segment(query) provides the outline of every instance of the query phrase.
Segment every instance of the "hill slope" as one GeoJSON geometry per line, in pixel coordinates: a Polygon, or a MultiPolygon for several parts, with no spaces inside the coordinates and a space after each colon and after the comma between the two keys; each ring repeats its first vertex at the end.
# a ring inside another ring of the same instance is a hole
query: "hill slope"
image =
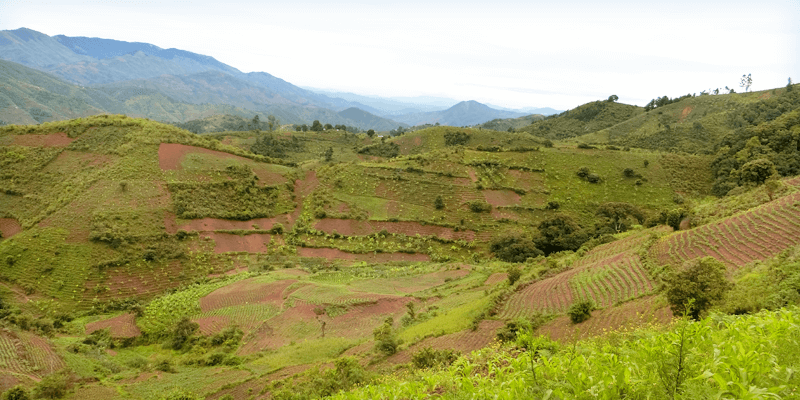
{"type": "Polygon", "coordinates": [[[411,125],[433,124],[438,123],[442,125],[457,126],[466,126],[479,124],[493,119],[502,118],[513,118],[523,116],[523,113],[496,110],[478,102],[472,100],[461,102],[445,110],[401,115],[394,118],[398,121],[411,125]]]}

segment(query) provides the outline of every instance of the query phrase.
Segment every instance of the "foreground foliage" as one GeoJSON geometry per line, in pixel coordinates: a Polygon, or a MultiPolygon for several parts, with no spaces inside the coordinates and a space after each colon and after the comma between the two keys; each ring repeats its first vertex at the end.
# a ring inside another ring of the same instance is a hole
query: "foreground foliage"
{"type": "Polygon", "coordinates": [[[652,330],[612,333],[601,339],[562,346],[525,332],[518,334],[518,349],[487,348],[458,359],[447,369],[421,374],[388,377],[379,383],[365,386],[353,392],[337,394],[336,399],[368,399],[423,398],[435,394],[444,399],[493,398],[498,399],[536,398],[549,399],[646,399],[693,399],[702,398],[771,399],[798,398],[797,388],[800,379],[794,372],[800,365],[800,348],[797,344],[800,339],[800,310],[793,308],[745,316],[714,315],[699,322],[679,319],[669,331],[652,330]]]}

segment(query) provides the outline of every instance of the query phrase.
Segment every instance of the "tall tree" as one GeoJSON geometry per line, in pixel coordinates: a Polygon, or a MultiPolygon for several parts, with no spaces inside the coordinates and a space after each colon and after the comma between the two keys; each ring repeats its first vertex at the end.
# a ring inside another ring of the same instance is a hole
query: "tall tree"
{"type": "Polygon", "coordinates": [[[751,74],[746,74],[748,75],[743,75],[740,81],[740,87],[744,87],[746,92],[749,91],[749,88],[752,84],[752,79],[751,74]]]}
{"type": "Polygon", "coordinates": [[[280,126],[280,124],[277,118],[273,115],[269,115],[268,118],[268,122],[269,130],[272,131],[280,126]]]}

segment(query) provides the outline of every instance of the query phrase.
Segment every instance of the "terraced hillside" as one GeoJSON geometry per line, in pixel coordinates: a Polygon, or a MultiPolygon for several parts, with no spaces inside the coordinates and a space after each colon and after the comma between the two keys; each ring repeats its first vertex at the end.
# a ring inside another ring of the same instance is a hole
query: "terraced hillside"
{"type": "Polygon", "coordinates": [[[707,197],[712,185],[711,157],[549,143],[529,134],[437,126],[390,139],[342,132],[226,132],[202,137],[168,125],[120,116],[99,116],[64,122],[0,128],[0,325],[0,359],[0,391],[18,384],[32,387],[52,372],[71,383],[71,398],[154,400],[178,386],[208,398],[270,398],[278,380],[335,366],[345,357],[356,357],[358,368],[380,372],[408,366],[422,352],[454,350],[463,353],[489,346],[510,321],[535,321],[540,333],[563,342],[598,335],[606,331],[669,322],[673,315],[660,291],[662,275],[697,257],[710,255],[728,264],[730,279],[739,279],[736,270],[748,271],[754,261],[771,262],[799,245],[796,179],[786,179],[769,193],[764,185],[718,201],[707,197]],[[589,300],[597,307],[589,320],[576,327],[565,314],[572,304],[589,300]],[[668,215],[686,217],[681,231],[665,226],[668,215]],[[505,246],[513,249],[514,262],[506,262],[505,246]],[[625,215],[601,214],[603,207],[625,215]]]}

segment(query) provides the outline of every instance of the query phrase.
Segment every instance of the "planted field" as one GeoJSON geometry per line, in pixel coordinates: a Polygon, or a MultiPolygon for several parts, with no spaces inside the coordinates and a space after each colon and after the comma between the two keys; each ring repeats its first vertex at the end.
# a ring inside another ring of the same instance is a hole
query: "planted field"
{"type": "Polygon", "coordinates": [[[572,265],[572,269],[532,283],[509,298],[501,315],[505,318],[530,317],[538,313],[548,313],[559,314],[565,312],[572,303],[582,300],[593,300],[598,307],[611,307],[617,303],[649,293],[653,290],[654,284],[643,266],[639,257],[633,250],[650,236],[644,231],[618,241],[596,247],[583,258],[572,265]]]}
{"type": "Polygon", "coordinates": [[[800,193],[794,193],[735,216],[690,230],[677,232],[662,239],[650,250],[660,264],[668,264],[679,266],[688,261],[699,257],[712,256],[732,267],[739,267],[756,260],[762,260],[773,257],[785,249],[800,244],[800,193]]]}
{"type": "Polygon", "coordinates": [[[279,313],[280,308],[274,304],[262,303],[257,303],[253,304],[246,304],[214,309],[203,313],[191,319],[200,325],[200,331],[205,335],[217,333],[230,326],[236,325],[246,333],[248,333],[279,313]]]}
{"type": "Polygon", "coordinates": [[[462,240],[471,241],[476,238],[476,232],[467,230],[455,231],[450,228],[433,225],[424,225],[417,222],[404,221],[400,222],[376,221],[365,221],[338,219],[320,219],[313,228],[328,233],[338,233],[342,235],[352,236],[357,235],[368,235],[380,232],[384,230],[390,233],[401,234],[409,236],[415,236],[418,234],[422,236],[435,236],[443,239],[452,240],[462,240]]]}
{"type": "Polygon", "coordinates": [[[201,312],[207,313],[216,310],[236,306],[252,304],[266,304],[276,307],[281,307],[284,300],[295,290],[301,285],[295,280],[288,279],[276,281],[269,281],[259,278],[251,278],[227,285],[218,289],[199,299],[201,312]]]}
{"type": "Polygon", "coordinates": [[[5,328],[0,331],[0,375],[21,375],[38,381],[41,377],[59,370],[64,367],[64,362],[56,354],[44,338],[25,332],[15,332],[5,328]]]}
{"type": "Polygon", "coordinates": [[[253,162],[245,158],[228,153],[219,151],[211,150],[204,148],[174,143],[161,143],[158,150],[159,164],[162,170],[179,170],[182,168],[181,163],[187,155],[196,153],[212,155],[217,158],[237,160],[244,162],[253,162]]]}
{"type": "Polygon", "coordinates": [[[128,313],[115,317],[87,324],[85,328],[87,335],[97,330],[108,329],[112,338],[127,338],[139,336],[142,333],[136,325],[135,319],[135,315],[128,313]]]}
{"type": "Polygon", "coordinates": [[[18,233],[22,231],[22,227],[16,219],[12,218],[0,218],[0,240],[9,238],[18,233]]]}
{"type": "Polygon", "coordinates": [[[537,332],[558,341],[569,342],[590,337],[598,336],[615,331],[631,330],[638,327],[669,324],[673,317],[672,313],[668,306],[656,297],[647,297],[625,303],[618,306],[592,312],[591,318],[577,325],[572,324],[568,316],[561,316],[540,327],[537,332]]]}
{"type": "Polygon", "coordinates": [[[498,284],[507,280],[508,274],[506,273],[494,273],[488,277],[484,283],[484,285],[491,286],[498,284]]]}
{"type": "Polygon", "coordinates": [[[496,331],[504,325],[504,321],[490,320],[485,320],[480,322],[478,328],[474,331],[470,329],[450,334],[425,339],[387,358],[386,362],[393,364],[399,364],[411,362],[413,354],[427,347],[438,350],[445,349],[450,349],[463,354],[468,354],[473,351],[486,347],[496,340],[496,331]]]}

